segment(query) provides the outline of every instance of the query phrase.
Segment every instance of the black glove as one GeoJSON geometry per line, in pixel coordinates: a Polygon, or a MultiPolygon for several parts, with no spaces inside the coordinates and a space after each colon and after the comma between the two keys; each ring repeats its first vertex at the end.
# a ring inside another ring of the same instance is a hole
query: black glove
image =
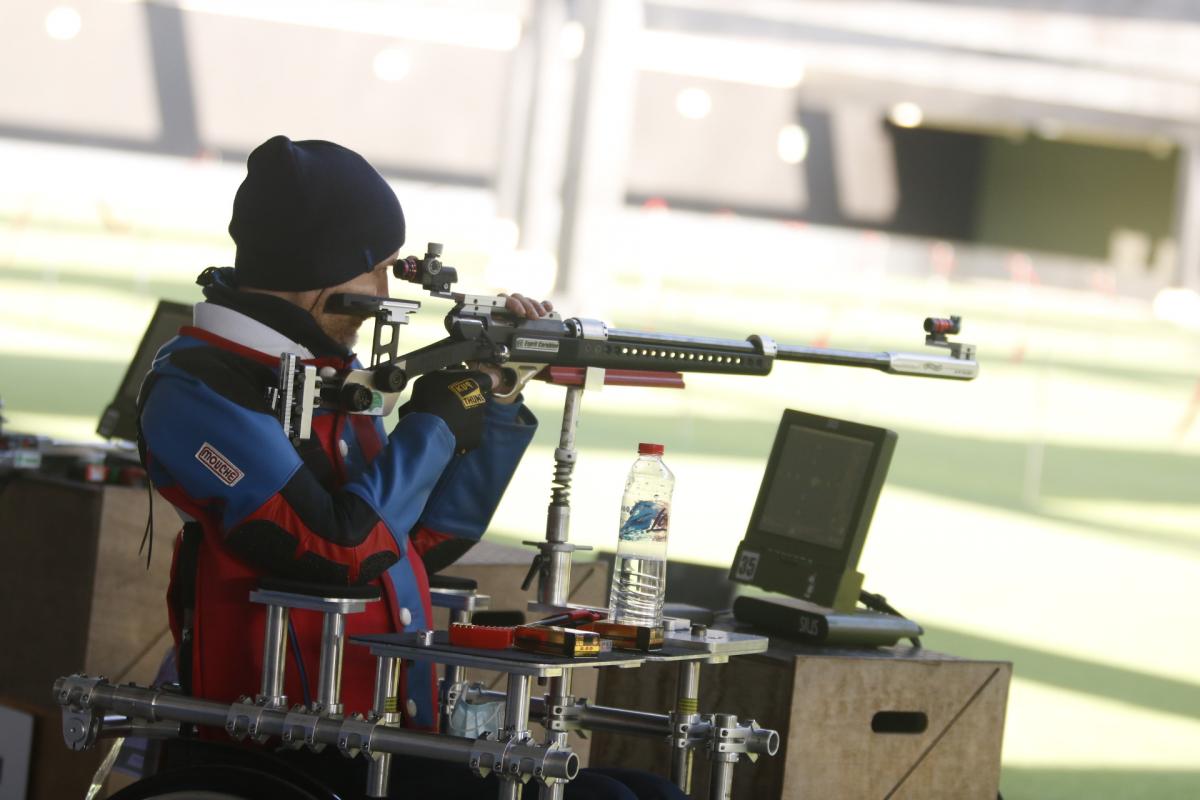
{"type": "Polygon", "coordinates": [[[420,412],[434,414],[445,421],[456,440],[456,451],[467,452],[479,446],[483,435],[486,400],[492,389],[492,379],[483,372],[464,369],[445,369],[420,376],[414,384],[409,402],[403,405],[399,411],[401,418],[409,413],[420,412]]]}

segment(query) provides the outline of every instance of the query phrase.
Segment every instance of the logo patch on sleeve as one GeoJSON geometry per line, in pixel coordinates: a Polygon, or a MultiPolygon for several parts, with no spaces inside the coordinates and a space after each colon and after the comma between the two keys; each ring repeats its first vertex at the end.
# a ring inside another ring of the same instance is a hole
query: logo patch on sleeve
{"type": "Polygon", "coordinates": [[[233,487],[244,477],[244,473],[227,458],[206,441],[197,453],[195,457],[220,480],[228,486],[233,487]]]}
{"type": "Polygon", "coordinates": [[[468,378],[449,385],[450,390],[458,397],[465,409],[471,409],[483,404],[486,402],[478,382],[473,379],[468,378]]]}

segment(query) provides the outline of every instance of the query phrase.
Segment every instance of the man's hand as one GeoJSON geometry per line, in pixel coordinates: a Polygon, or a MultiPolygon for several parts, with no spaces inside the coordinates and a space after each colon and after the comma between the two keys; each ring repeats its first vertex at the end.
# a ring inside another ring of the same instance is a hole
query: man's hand
{"type": "Polygon", "coordinates": [[[410,401],[399,409],[400,418],[412,412],[430,413],[444,420],[456,439],[456,451],[466,452],[480,446],[484,428],[484,411],[487,396],[491,391],[493,384],[491,377],[481,371],[456,369],[445,369],[423,375],[414,382],[410,401]]]}
{"type": "MultiPolygon", "coordinates": [[[[468,367],[488,375],[492,379],[495,395],[510,395],[506,397],[493,396],[494,403],[511,404],[517,399],[518,393],[512,393],[513,386],[512,380],[514,376],[511,370],[507,371],[498,366],[479,362],[469,362],[468,367]]],[[[511,295],[500,294],[506,298],[506,310],[518,317],[526,319],[537,319],[545,316],[554,310],[551,301],[537,301],[517,293],[511,295]]]]}
{"type": "Polygon", "coordinates": [[[553,311],[553,304],[549,301],[536,301],[517,293],[506,295],[502,293],[500,296],[507,297],[506,304],[506,309],[517,317],[535,319],[545,316],[553,311]]]}

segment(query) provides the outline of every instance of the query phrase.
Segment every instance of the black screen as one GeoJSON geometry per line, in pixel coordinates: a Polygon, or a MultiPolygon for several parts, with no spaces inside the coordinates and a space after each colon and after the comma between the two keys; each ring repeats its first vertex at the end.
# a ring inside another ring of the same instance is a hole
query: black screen
{"type": "Polygon", "coordinates": [[[769,485],[758,527],[762,531],[833,549],[842,549],[851,530],[874,448],[874,443],[829,432],[792,425],[788,431],[769,485]]]}
{"type": "Polygon", "coordinates": [[[158,350],[168,341],[176,335],[181,326],[190,325],[192,321],[192,306],[168,301],[160,301],[112,402],[106,409],[101,419],[97,432],[104,437],[136,441],[136,400],[143,379],[151,367],[158,350]]]}

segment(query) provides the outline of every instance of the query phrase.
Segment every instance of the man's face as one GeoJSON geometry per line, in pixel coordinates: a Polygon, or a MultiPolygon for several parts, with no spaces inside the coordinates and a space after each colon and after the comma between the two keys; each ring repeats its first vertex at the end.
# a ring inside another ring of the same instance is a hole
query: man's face
{"type": "Polygon", "coordinates": [[[391,267],[398,255],[398,250],[376,265],[372,271],[361,274],[339,285],[321,290],[309,311],[323,331],[333,339],[349,348],[353,348],[357,340],[358,332],[362,325],[369,317],[344,314],[334,314],[326,312],[323,306],[333,294],[363,294],[375,296],[388,296],[389,292],[388,282],[391,267]]]}

